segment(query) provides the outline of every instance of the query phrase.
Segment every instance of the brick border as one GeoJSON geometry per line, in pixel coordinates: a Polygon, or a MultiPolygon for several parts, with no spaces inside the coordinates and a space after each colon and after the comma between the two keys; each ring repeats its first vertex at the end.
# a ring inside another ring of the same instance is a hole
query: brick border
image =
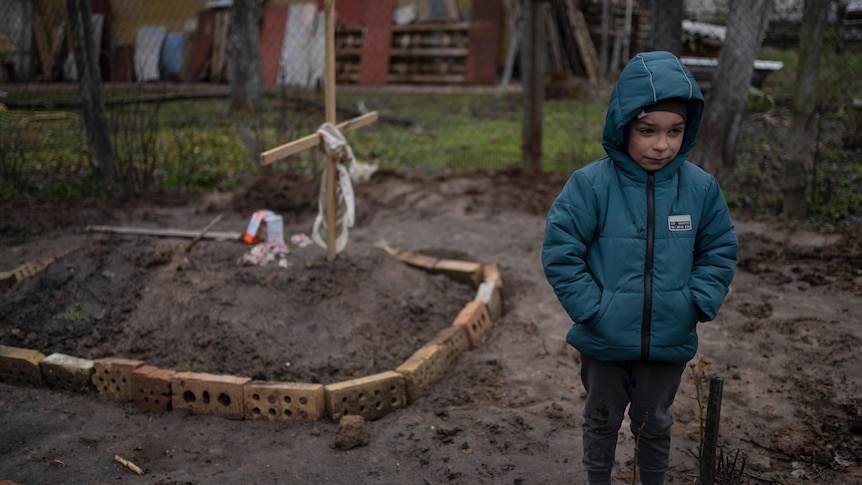
{"type": "Polygon", "coordinates": [[[443,274],[460,283],[469,283],[477,289],[476,297],[465,304],[450,326],[442,330],[394,370],[327,385],[276,381],[255,381],[248,377],[177,371],[155,367],[143,361],[113,357],[92,360],[56,353],[46,356],[37,350],[0,345],[0,383],[23,386],[43,387],[81,393],[93,392],[119,400],[132,401],[145,411],[158,412],[183,409],[195,414],[206,414],[237,420],[291,421],[317,421],[325,417],[337,422],[343,415],[359,415],[367,419],[376,419],[416,401],[452,369],[461,356],[479,346],[503,311],[502,291],[503,285],[498,265],[437,258],[407,251],[385,250],[405,264],[432,273],[443,274]]]}

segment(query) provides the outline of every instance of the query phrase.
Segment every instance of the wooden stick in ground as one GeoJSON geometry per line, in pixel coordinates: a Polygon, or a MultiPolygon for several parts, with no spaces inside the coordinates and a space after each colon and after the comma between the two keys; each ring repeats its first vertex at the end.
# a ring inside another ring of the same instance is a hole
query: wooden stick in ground
{"type": "Polygon", "coordinates": [[[186,252],[189,252],[196,243],[201,240],[208,231],[223,217],[220,213],[208,224],[204,228],[188,245],[186,248],[186,252]]]}
{"type": "Polygon", "coordinates": [[[720,418],[720,413],[723,390],[723,379],[719,377],[714,377],[710,379],[710,389],[709,393],[704,437],[704,442],[701,443],[702,449],[700,467],[700,479],[699,483],[703,485],[714,485],[715,481],[716,465],[716,453],[719,436],[720,418]]]}
{"type": "MultiPolygon", "coordinates": [[[[334,10],[334,0],[326,0],[325,4],[326,26],[325,92],[326,121],[335,125],[335,81],[334,10]]],[[[336,258],[336,206],[335,185],[337,180],[336,165],[332,157],[328,155],[327,159],[326,196],[326,212],[325,216],[327,228],[327,247],[328,261],[336,258]]]]}
{"type": "Polygon", "coordinates": [[[121,464],[130,470],[134,472],[139,475],[143,475],[144,473],[142,469],[132,462],[118,455],[114,455],[114,460],[121,464]]]}

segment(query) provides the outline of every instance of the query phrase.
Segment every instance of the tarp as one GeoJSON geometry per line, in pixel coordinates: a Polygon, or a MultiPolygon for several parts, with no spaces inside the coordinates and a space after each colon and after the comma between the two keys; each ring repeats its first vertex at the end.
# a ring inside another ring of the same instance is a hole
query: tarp
{"type": "Polygon", "coordinates": [[[162,26],[143,26],[138,28],[136,38],[134,58],[136,80],[140,82],[154,81],[159,79],[159,58],[163,42],[166,36],[166,27],[162,26]]]}

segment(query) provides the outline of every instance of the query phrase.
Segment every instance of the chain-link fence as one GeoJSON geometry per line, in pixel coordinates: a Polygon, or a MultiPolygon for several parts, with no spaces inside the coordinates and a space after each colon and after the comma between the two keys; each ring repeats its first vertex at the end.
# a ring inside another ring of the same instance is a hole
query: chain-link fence
{"type": "MultiPolygon", "coordinates": [[[[229,113],[228,39],[231,1],[218,0],[91,0],[93,45],[97,47],[101,79],[117,160],[133,187],[232,187],[242,182],[242,176],[257,173],[260,152],[312,133],[324,122],[325,49],[323,0],[268,0],[260,2],[260,39],[264,92],[263,108],[253,113],[229,113]]],[[[520,93],[520,49],[510,45],[520,32],[514,10],[523,0],[449,0],[337,1],[336,64],[338,122],[377,109],[380,121],[349,136],[358,158],[393,168],[423,170],[498,168],[521,164],[524,101],[520,93]]],[[[65,0],[6,0],[0,14],[0,92],[7,110],[0,117],[0,190],[7,192],[85,193],[94,188],[74,177],[90,170],[79,110],[76,72],[65,0]]],[[[567,172],[603,154],[599,141],[608,91],[616,71],[637,51],[649,49],[651,2],[644,0],[544,0],[547,50],[543,136],[543,169],[567,172]]],[[[859,2],[831,1],[820,68],[819,119],[829,123],[823,149],[851,164],[860,142],[858,112],[852,101],[862,97],[862,61],[857,6],[859,2]]],[[[764,95],[754,100],[752,110],[776,114],[790,107],[795,85],[802,0],[777,0],[754,83],[764,95]]],[[[729,0],[685,0],[683,57],[716,59],[722,44],[729,0]]],[[[762,145],[770,130],[759,124],[742,135],[754,141],[739,146],[762,145]]],[[[318,161],[308,152],[287,163],[314,170],[318,161]]]]}

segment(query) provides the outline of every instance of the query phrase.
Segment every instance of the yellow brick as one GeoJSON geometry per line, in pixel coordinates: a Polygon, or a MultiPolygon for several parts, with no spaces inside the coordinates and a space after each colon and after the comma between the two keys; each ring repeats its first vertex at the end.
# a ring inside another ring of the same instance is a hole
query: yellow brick
{"type": "Polygon", "coordinates": [[[483,337],[490,329],[492,324],[487,308],[483,302],[474,300],[466,304],[455,319],[452,325],[462,325],[467,331],[471,349],[477,348],[480,344],[483,337]]]}
{"type": "Polygon", "coordinates": [[[40,369],[39,364],[46,356],[37,350],[35,350],[0,345],[0,382],[11,385],[21,385],[42,386],[44,382],[40,369]]]}
{"type": "Polygon", "coordinates": [[[481,264],[473,262],[444,259],[438,261],[433,270],[439,273],[444,274],[457,281],[477,286],[483,280],[483,268],[481,264]]]}
{"type": "Polygon", "coordinates": [[[446,347],[430,344],[419,349],[406,361],[397,367],[396,371],[404,377],[408,403],[413,403],[430,389],[432,385],[446,375],[449,369],[449,364],[445,355],[446,347]]]}
{"type": "Polygon", "coordinates": [[[252,381],[245,384],[244,391],[245,418],[249,420],[284,421],[299,420],[316,421],[322,418],[326,413],[325,390],[322,384],[295,383],[289,382],[252,381]]]}
{"type": "Polygon", "coordinates": [[[331,419],[337,422],[342,416],[347,414],[358,415],[370,420],[379,418],[392,411],[406,406],[406,394],[403,375],[393,371],[387,371],[381,373],[361,378],[328,385],[325,386],[327,411],[331,419]]]}
{"type": "Polygon", "coordinates": [[[470,350],[470,343],[466,328],[462,325],[453,325],[438,332],[428,345],[436,345],[445,348],[445,352],[442,354],[446,361],[446,365],[451,368],[455,365],[460,358],[470,350]]]}

